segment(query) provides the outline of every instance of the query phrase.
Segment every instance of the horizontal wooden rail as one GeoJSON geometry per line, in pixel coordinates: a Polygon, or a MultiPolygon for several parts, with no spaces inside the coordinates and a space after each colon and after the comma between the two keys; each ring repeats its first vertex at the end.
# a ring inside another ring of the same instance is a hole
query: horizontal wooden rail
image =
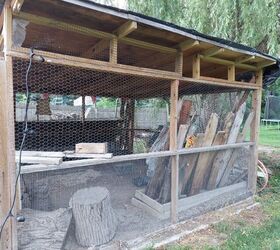
{"type": "MultiPolygon", "coordinates": [[[[190,82],[195,83],[216,86],[220,86],[232,88],[249,89],[258,89],[259,87],[252,83],[238,82],[233,82],[225,80],[201,77],[203,79],[197,79],[186,77],[182,77],[179,73],[175,72],[145,68],[127,65],[119,64],[84,58],[43,51],[39,50],[34,50],[34,53],[44,57],[46,62],[61,65],[90,69],[98,71],[116,73],[120,74],[147,77],[158,79],[174,80],[177,79],[181,81],[186,83],[190,82]]],[[[30,54],[29,49],[25,48],[13,48],[5,54],[8,56],[25,59],[29,59],[30,54]]]]}
{"type": "Polygon", "coordinates": [[[163,151],[147,153],[135,154],[119,156],[116,156],[110,159],[90,159],[71,161],[66,161],[58,165],[42,165],[44,164],[22,166],[21,174],[25,174],[38,172],[51,171],[74,168],[84,167],[97,165],[114,163],[121,162],[138,160],[150,158],[163,157],[168,157],[178,155],[184,155],[198,153],[216,151],[227,149],[231,149],[238,148],[245,146],[251,146],[255,144],[252,142],[244,142],[246,143],[241,143],[221,145],[216,146],[196,148],[184,149],[172,151],[163,151]]]}
{"type": "MultiPolygon", "coordinates": [[[[55,64],[71,66],[75,67],[92,69],[97,71],[110,72],[128,75],[133,75],[137,76],[150,77],[158,79],[174,80],[180,77],[180,74],[174,72],[152,69],[139,67],[127,65],[113,63],[96,60],[60,54],[38,50],[34,50],[34,53],[37,55],[43,56],[46,62],[55,64]]],[[[29,49],[25,48],[13,48],[12,50],[7,52],[6,55],[25,59],[29,59],[30,54],[29,49]]]]}
{"type": "Polygon", "coordinates": [[[180,155],[184,155],[198,153],[208,152],[224,150],[229,149],[233,149],[248,146],[252,146],[256,143],[252,142],[244,142],[242,143],[238,143],[221,145],[205,147],[195,148],[186,149],[182,149],[175,151],[180,155]]]}

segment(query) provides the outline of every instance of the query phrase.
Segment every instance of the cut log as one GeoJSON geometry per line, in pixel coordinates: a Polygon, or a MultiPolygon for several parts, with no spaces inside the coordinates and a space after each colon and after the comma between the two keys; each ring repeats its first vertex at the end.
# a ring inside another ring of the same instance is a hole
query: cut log
{"type": "Polygon", "coordinates": [[[104,143],[80,143],[76,144],[75,151],[76,153],[89,154],[104,154],[108,152],[108,147],[106,142],[104,143]]]}
{"type": "Polygon", "coordinates": [[[109,192],[106,188],[102,187],[92,187],[79,190],[73,195],[70,201],[70,207],[72,207],[73,214],[75,226],[75,234],[78,244],[84,247],[97,246],[109,242],[114,236],[116,232],[117,224],[117,219],[115,213],[111,207],[110,196],[109,192]]]}
{"type": "MultiPolygon", "coordinates": [[[[233,151],[231,148],[230,150],[220,151],[217,155],[214,160],[210,177],[208,183],[207,187],[208,189],[212,189],[216,188],[216,187],[220,181],[222,176],[229,161],[231,157],[231,155],[233,151]]],[[[238,135],[239,135],[240,127],[242,123],[246,107],[246,103],[244,103],[240,108],[237,113],[235,117],[234,122],[230,131],[230,133],[227,140],[227,144],[231,144],[236,143],[238,135]]]]}
{"type": "MultiPolygon", "coordinates": [[[[198,158],[195,171],[190,192],[190,195],[198,194],[200,190],[204,187],[205,179],[206,174],[209,160],[210,155],[212,154],[208,152],[206,153],[201,153],[198,158]]],[[[218,124],[218,115],[214,113],[212,113],[208,122],[202,144],[202,146],[211,146],[215,137],[218,124]]]]}
{"type": "MultiPolygon", "coordinates": [[[[236,161],[239,154],[238,153],[238,149],[234,149],[236,150],[233,150],[231,157],[226,168],[218,186],[221,187],[223,187],[230,183],[228,181],[230,173],[233,168],[235,161],[236,161]]],[[[237,142],[239,143],[244,141],[247,133],[249,130],[254,117],[254,112],[251,112],[248,116],[245,123],[241,133],[238,136],[237,142]]]]}

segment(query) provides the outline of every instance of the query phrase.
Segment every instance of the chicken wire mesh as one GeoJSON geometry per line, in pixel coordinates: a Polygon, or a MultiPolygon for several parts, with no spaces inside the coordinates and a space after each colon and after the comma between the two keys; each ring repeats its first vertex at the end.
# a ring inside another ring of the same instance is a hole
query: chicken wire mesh
{"type": "Polygon", "coordinates": [[[264,114],[263,118],[267,120],[278,120],[280,123],[280,97],[278,96],[276,96],[270,95],[266,97],[264,112],[264,114]]]}
{"type": "MultiPolygon", "coordinates": [[[[46,217],[61,216],[67,212],[71,198],[78,190],[90,187],[106,187],[111,195],[112,206],[118,216],[119,224],[115,239],[121,240],[137,236],[140,230],[150,232],[168,224],[167,219],[171,209],[165,211],[163,215],[158,211],[151,215],[139,203],[139,197],[147,196],[155,201],[158,207],[168,204],[171,199],[171,177],[172,161],[170,157],[158,157],[136,160],[113,161],[119,156],[138,153],[168,151],[170,147],[170,89],[171,81],[147,77],[120,74],[34,61],[32,64],[28,82],[31,94],[31,103],[28,111],[29,131],[24,151],[67,153],[57,165],[52,164],[24,163],[21,179],[22,203],[23,213],[28,217],[26,227],[19,226],[20,244],[24,249],[41,240],[40,236],[30,241],[29,231],[38,217],[44,221],[46,217]],[[69,157],[69,153],[75,153],[77,143],[108,143],[108,153],[114,154],[110,162],[93,162],[84,166],[70,165],[86,158],[69,157]]],[[[180,82],[179,87],[178,116],[178,150],[195,147],[195,140],[200,137],[204,139],[209,128],[209,122],[215,123],[211,142],[199,144],[199,147],[212,146],[215,136],[222,131],[230,132],[238,112],[242,113],[237,136],[242,132],[250,113],[250,100],[245,104],[250,95],[249,91],[239,92],[234,89],[198,84],[194,82],[180,82]]],[[[23,118],[26,99],[24,82],[28,65],[28,60],[13,58],[13,73],[15,104],[15,136],[16,150],[18,150],[23,136],[23,118]]],[[[204,158],[202,154],[198,154],[193,170],[189,172],[190,156],[179,156],[180,179],[190,173],[192,181],[178,182],[181,192],[179,197],[183,198],[203,192],[206,188],[203,183],[194,193],[190,191],[193,185],[195,173],[203,164],[198,164],[199,158],[204,158]]],[[[74,249],[78,247],[73,230],[67,237],[68,249],[74,249]]],[[[245,156],[238,155],[237,158],[246,165],[245,156]]],[[[50,231],[44,232],[47,238],[55,237],[50,231]]],[[[40,232],[44,229],[38,223],[35,228],[40,232]]],[[[236,138],[232,143],[246,140],[243,135],[240,141],[236,138]]],[[[244,172],[241,180],[246,179],[244,172]]],[[[230,143],[225,140],[220,144],[230,143]]],[[[231,149],[230,156],[235,152],[231,149]]]]}

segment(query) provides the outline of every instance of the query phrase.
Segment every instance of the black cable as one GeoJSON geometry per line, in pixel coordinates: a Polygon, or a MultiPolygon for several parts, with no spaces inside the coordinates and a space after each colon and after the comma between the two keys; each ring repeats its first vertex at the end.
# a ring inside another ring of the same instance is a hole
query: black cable
{"type": "MultiPolygon", "coordinates": [[[[14,189],[14,194],[11,206],[1,226],[0,231],[0,241],[1,239],[2,233],[5,226],[9,218],[14,216],[12,212],[14,208],[17,194],[17,186],[19,181],[20,173],[21,175],[22,159],[22,152],[24,147],[28,132],[28,114],[30,99],[30,94],[29,90],[28,79],[32,64],[32,61],[35,55],[32,48],[31,50],[30,48],[29,64],[26,73],[25,78],[26,98],[27,96],[25,108],[24,123],[23,138],[21,142],[19,153],[18,168],[18,175],[17,173],[14,189]]],[[[43,63],[44,59],[45,58],[41,57],[40,58],[40,59],[43,63]]]]}

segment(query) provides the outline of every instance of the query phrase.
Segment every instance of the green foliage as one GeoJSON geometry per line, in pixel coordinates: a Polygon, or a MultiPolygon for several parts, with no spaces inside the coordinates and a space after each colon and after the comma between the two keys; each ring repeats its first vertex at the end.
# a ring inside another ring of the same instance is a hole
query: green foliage
{"type": "Polygon", "coordinates": [[[280,11],[278,0],[193,0],[184,1],[184,0],[128,0],[128,9],[151,16],[189,28],[195,29],[203,33],[220,37],[254,47],[259,47],[263,50],[272,54],[277,55],[279,48],[279,20],[278,16],[280,11]]]}
{"type": "Polygon", "coordinates": [[[116,107],[116,98],[112,98],[102,97],[101,99],[97,101],[96,106],[100,108],[112,108],[116,107]]]}

